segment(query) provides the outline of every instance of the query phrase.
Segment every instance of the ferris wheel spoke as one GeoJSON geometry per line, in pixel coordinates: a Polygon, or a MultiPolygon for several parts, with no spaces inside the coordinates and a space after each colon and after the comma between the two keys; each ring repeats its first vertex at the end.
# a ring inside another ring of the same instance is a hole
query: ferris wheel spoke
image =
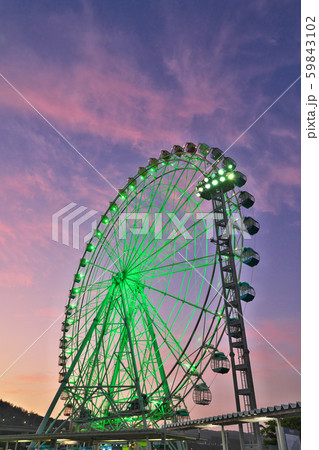
{"type": "MultiPolygon", "coordinates": [[[[147,256],[148,265],[152,264],[152,261],[154,261],[157,255],[163,252],[167,247],[172,245],[172,243],[176,243],[177,238],[181,238],[181,234],[177,235],[159,248],[152,253],[147,256]]],[[[159,261],[162,263],[172,257],[173,254],[180,253],[181,250],[189,245],[190,241],[187,240],[183,242],[183,243],[178,249],[173,252],[175,253],[169,253],[166,257],[159,261]]],[[[197,238],[201,237],[205,233],[208,231],[205,229],[203,230],[197,234],[197,238]]],[[[190,231],[197,224],[194,224],[187,228],[186,231],[190,231]]],[[[134,270],[135,269],[143,264],[143,262],[140,262],[134,266],[134,270]]],[[[144,270],[147,270],[147,267],[144,267],[144,270]]]]}
{"type": "MultiPolygon", "coordinates": [[[[90,371],[90,367],[91,363],[90,362],[94,355],[98,355],[98,352],[102,344],[103,340],[102,341],[103,335],[103,329],[100,333],[97,326],[93,332],[93,336],[95,336],[95,345],[92,346],[91,341],[87,344],[86,350],[82,357],[82,361],[84,362],[86,361],[87,366],[90,371]],[[100,338],[97,337],[100,335],[100,338]]],[[[106,313],[104,317],[104,319],[103,328],[107,326],[108,324],[107,319],[111,310],[111,308],[112,302],[110,302],[106,309],[106,313]]],[[[79,372],[82,376],[83,366],[79,372]]],[[[81,360],[80,359],[79,364],[81,364],[81,360]]],[[[94,367],[92,363],[92,368],[94,367]]],[[[85,327],[85,324],[82,326],[85,327]]]]}
{"type": "MultiPolygon", "coordinates": [[[[148,196],[149,197],[144,198],[141,194],[140,199],[140,203],[143,198],[143,203],[143,204],[147,204],[147,213],[143,207],[143,211],[146,215],[143,220],[148,220],[147,214],[148,216],[150,212],[150,211],[154,206],[154,201],[157,195],[161,188],[161,182],[158,181],[156,189],[154,188],[154,184],[151,188],[151,191],[148,196]]],[[[135,241],[131,247],[132,242],[133,234],[132,232],[129,247],[131,251],[131,255],[135,253],[136,246],[138,242],[138,238],[135,237],[135,241]]],[[[167,174],[167,170],[166,172],[167,167],[165,166],[161,172],[161,175],[158,177],[156,177],[156,180],[162,180],[164,175],[167,174]]],[[[127,258],[125,262],[126,266],[130,265],[129,264],[129,260],[127,258]]],[[[149,192],[150,188],[149,188],[144,191],[149,192]]],[[[136,209],[140,212],[140,207],[136,209]]],[[[142,220],[142,224],[144,227],[144,223],[142,220]]],[[[136,222],[135,220],[135,224],[136,226],[136,222]]],[[[144,182],[145,184],[145,179],[144,182]]]]}
{"type": "MultiPolygon", "coordinates": [[[[78,372],[80,373],[81,380],[84,385],[84,382],[85,382],[88,387],[87,388],[85,395],[84,402],[85,402],[88,396],[89,392],[89,386],[91,386],[94,373],[98,359],[98,357],[103,340],[105,331],[106,329],[107,322],[104,322],[103,327],[103,328],[100,334],[99,339],[97,339],[96,345],[88,359],[88,366],[91,366],[91,368],[88,367],[87,379],[85,381],[83,380],[83,376],[82,371],[78,372]]],[[[99,385],[101,380],[98,380],[99,385]]],[[[95,330],[95,335],[97,334],[95,330]]]]}
{"type": "Polygon", "coordinates": [[[147,268],[145,276],[145,270],[136,272],[133,270],[129,275],[135,276],[144,274],[143,279],[145,280],[149,278],[164,276],[168,275],[172,273],[178,273],[191,270],[197,269],[211,265],[217,264],[219,263],[217,259],[216,255],[207,255],[199,258],[187,260],[188,261],[176,262],[172,261],[171,264],[161,266],[161,265],[151,268],[147,268]]]}
{"type": "MultiPolygon", "coordinates": [[[[142,317],[145,315],[146,320],[144,328],[149,333],[150,337],[150,343],[149,354],[152,354],[151,348],[153,347],[157,365],[159,372],[164,388],[165,395],[168,396],[169,394],[169,389],[165,372],[156,336],[153,325],[148,308],[143,295],[138,290],[134,292],[129,284],[129,289],[133,295],[137,294],[141,300],[143,307],[143,313],[142,317]]],[[[154,361],[155,360],[151,359],[153,370],[154,376],[156,379],[156,371],[154,361]]],[[[149,358],[148,356],[147,362],[149,362],[149,358]]]]}
{"type": "MultiPolygon", "coordinates": [[[[138,396],[139,401],[140,409],[143,410],[143,402],[141,388],[141,378],[139,375],[134,349],[134,344],[133,339],[136,340],[134,327],[131,326],[132,319],[129,313],[126,296],[123,291],[123,286],[119,283],[119,289],[121,293],[121,305],[120,309],[122,313],[122,318],[124,322],[125,326],[127,330],[129,347],[130,348],[130,352],[132,367],[132,377],[134,381],[136,392],[138,396]],[[131,331],[133,331],[133,335],[132,337],[131,331]]],[[[145,413],[142,412],[144,426],[146,426],[145,413]]],[[[137,350],[137,355],[139,359],[139,354],[137,350]]]]}
{"type": "MultiPolygon", "coordinates": [[[[115,250],[109,243],[105,238],[104,236],[98,238],[99,243],[108,255],[110,259],[111,262],[112,260],[112,266],[115,266],[117,270],[121,270],[120,269],[117,264],[117,260],[118,262],[120,258],[120,247],[117,246],[117,253],[115,250]]],[[[90,262],[90,264],[95,266],[98,267],[98,265],[94,263],[90,262]]],[[[101,270],[107,270],[111,272],[112,271],[108,268],[104,268],[101,270]]],[[[115,236],[115,233],[112,235],[115,236]]]]}
{"type": "Polygon", "coordinates": [[[100,281],[93,283],[91,283],[84,286],[86,287],[80,288],[79,294],[83,294],[87,292],[102,290],[101,294],[97,294],[97,297],[102,294],[106,291],[106,288],[110,287],[112,284],[112,280],[102,280],[104,281],[100,281]]]}
{"type": "MultiPolygon", "coordinates": [[[[147,248],[142,250],[145,255],[145,259],[152,261],[151,257],[155,257],[158,253],[162,252],[170,245],[171,247],[172,243],[174,243],[179,239],[183,239],[183,232],[181,233],[176,233],[175,236],[168,240],[168,242],[159,248],[158,248],[153,251],[151,249],[151,253],[146,253],[147,248]]],[[[204,217],[201,217],[192,224],[192,225],[185,229],[186,233],[194,229],[196,230],[196,225],[200,224],[201,220],[205,219],[205,214],[204,217]]],[[[205,233],[207,233],[207,229],[205,226],[202,232],[197,234],[197,238],[198,238],[205,233]]],[[[184,247],[188,245],[189,241],[187,239],[183,246],[184,247]]],[[[167,226],[169,222],[169,220],[162,229],[163,232],[167,226]]],[[[176,211],[172,214],[177,214],[178,211],[176,211]]],[[[166,260],[168,257],[167,255],[166,260]]],[[[209,214],[208,212],[207,215],[209,214]]]]}
{"type": "MultiPolygon", "coordinates": [[[[184,351],[181,346],[180,342],[175,338],[167,324],[160,315],[157,309],[154,307],[145,294],[144,293],[144,297],[150,311],[152,311],[152,317],[153,315],[152,321],[157,331],[163,340],[163,344],[160,346],[166,345],[171,353],[175,358],[177,360],[182,359],[180,358],[184,357],[186,361],[188,356],[184,355],[184,351]],[[173,342],[171,347],[170,340],[173,342]],[[175,355],[177,350],[179,354],[175,355]],[[156,320],[158,320],[159,324],[156,323],[156,320]]],[[[166,359],[170,356],[168,355],[165,359],[166,359]]],[[[164,359],[163,365],[165,361],[164,359]]]]}
{"type": "Polygon", "coordinates": [[[218,315],[218,313],[215,313],[206,308],[203,307],[181,298],[169,293],[162,290],[146,284],[145,283],[141,283],[144,287],[152,290],[161,294],[166,297],[167,296],[173,299],[186,305],[188,305],[214,316],[218,315]]]}
{"type": "MultiPolygon", "coordinates": [[[[123,405],[127,403],[127,399],[131,397],[133,392],[136,387],[132,378],[131,372],[132,368],[122,361],[122,356],[124,355],[119,354],[119,358],[114,361],[116,365],[115,369],[112,376],[112,379],[116,380],[114,385],[112,381],[109,384],[109,395],[112,399],[116,398],[115,402],[119,403],[119,409],[125,407],[123,405]],[[126,397],[123,397],[123,391],[127,391],[126,397]],[[114,386],[117,384],[117,387],[114,386]]],[[[110,402],[107,406],[108,411],[112,405],[110,402]]],[[[127,340],[124,347],[124,349],[127,344],[127,340]]],[[[110,362],[113,360],[111,358],[110,362]]]]}
{"type": "MultiPolygon", "coordinates": [[[[184,354],[184,360],[183,358],[178,360],[179,365],[183,368],[183,369],[186,375],[192,366],[192,365],[191,361],[184,354]]],[[[158,318],[160,322],[159,326],[157,326],[155,321],[154,319],[154,323],[159,333],[161,334],[161,329],[162,331],[165,326],[167,331],[167,327],[166,324],[157,313],[157,310],[155,310],[155,314],[157,318],[158,318]]],[[[184,384],[190,382],[186,380],[184,380],[184,384]]],[[[151,305],[149,306],[154,310],[151,305]]],[[[163,339],[166,341],[167,343],[167,339],[163,339]]],[[[176,344],[176,339],[174,343],[176,344]]],[[[174,355],[174,350],[172,352],[174,355]]],[[[148,303],[150,303],[149,300],[148,303]]],[[[198,362],[197,365],[199,364],[198,362]]]]}
{"type": "MultiPolygon", "coordinates": [[[[105,354],[110,355],[109,360],[107,364],[103,364],[104,371],[106,378],[112,363],[115,363],[114,369],[111,375],[111,380],[107,382],[109,386],[109,390],[108,390],[110,398],[118,397],[117,402],[121,402],[119,404],[123,404],[124,399],[119,399],[119,393],[123,391],[124,387],[130,390],[132,389],[132,382],[134,385],[134,377],[132,377],[132,371],[126,364],[124,365],[122,360],[123,356],[127,353],[125,349],[128,344],[128,338],[127,329],[120,326],[119,329],[119,336],[118,340],[113,349],[108,348],[105,354]],[[114,387],[117,385],[119,388],[114,387]],[[118,347],[118,350],[115,349],[118,347]]],[[[112,402],[108,401],[110,402],[104,408],[108,411],[112,406],[112,402]]],[[[118,314],[120,314],[120,309],[116,307],[118,314]]],[[[113,340],[111,335],[108,342],[113,340]]]]}
{"type": "MultiPolygon", "coordinates": [[[[151,320],[146,318],[149,317],[148,313],[143,307],[140,311],[140,318],[135,318],[135,325],[131,332],[134,336],[134,340],[139,363],[139,374],[142,385],[142,392],[148,392],[147,386],[152,384],[152,379],[157,378],[157,372],[159,370],[162,381],[166,383],[165,373],[160,365],[158,369],[156,369],[156,364],[161,363],[160,355],[157,350],[157,343],[152,331],[151,320]],[[155,358],[150,356],[155,354],[155,358]]],[[[135,299],[135,297],[129,285],[128,287],[135,299]]],[[[127,293],[126,287],[125,289],[127,293]]]]}
{"type": "MultiPolygon", "coordinates": [[[[170,197],[175,188],[175,187],[177,183],[181,178],[186,168],[184,166],[184,169],[180,171],[179,176],[174,185],[172,180],[168,185],[168,187],[166,190],[166,194],[164,199],[163,200],[162,205],[159,211],[159,214],[163,212],[167,201],[170,197]]],[[[138,247],[136,252],[138,253],[140,252],[140,248],[144,245],[145,240],[145,236],[140,243],[139,247],[138,247]]],[[[153,228],[155,227],[155,221],[150,228],[149,233],[154,232],[153,228]]],[[[181,196],[176,206],[177,209],[180,204],[181,202],[183,197],[181,196]]],[[[149,243],[147,246],[143,248],[143,252],[146,253],[148,249],[149,245],[149,243]]],[[[167,226],[167,222],[166,224],[162,229],[163,232],[167,226]]],[[[181,208],[185,202],[185,200],[180,207],[181,208]]],[[[194,172],[193,178],[195,177],[195,173],[194,172]]],[[[189,184],[189,186],[191,182],[190,180],[189,184]]]]}
{"type": "Polygon", "coordinates": [[[109,372],[110,366],[115,358],[115,356],[118,352],[116,351],[117,345],[121,346],[120,339],[117,337],[121,334],[122,330],[121,325],[118,325],[108,332],[108,339],[107,346],[105,346],[105,338],[104,340],[101,352],[101,358],[104,354],[106,359],[100,368],[100,373],[101,379],[105,379],[107,384],[113,386],[116,384],[116,379],[117,375],[116,368],[114,369],[113,377],[111,383],[108,379],[109,372]],[[118,343],[117,340],[118,339],[118,343]]]}
{"type": "MultiPolygon", "coordinates": [[[[154,185],[149,199],[148,209],[146,214],[147,214],[144,219],[145,221],[148,220],[148,216],[152,207],[154,207],[154,202],[157,194],[160,189],[161,185],[161,181],[163,177],[166,172],[166,167],[162,172],[161,176],[159,178],[156,189],[154,189],[154,185]]],[[[140,252],[139,251],[139,250],[144,243],[146,238],[146,236],[145,235],[140,244],[137,237],[135,240],[135,242],[132,249],[131,250],[131,255],[133,255],[140,252]]],[[[165,191],[165,195],[163,203],[165,204],[166,201],[169,196],[170,191],[169,189],[165,191]]],[[[131,260],[127,260],[126,263],[129,268],[130,266],[131,260]]],[[[158,213],[160,214],[161,213],[161,209],[159,209],[158,213]]],[[[144,223],[142,221],[143,225],[144,227],[144,223]]],[[[154,223],[154,228],[155,226],[155,221],[154,223]]]]}
{"type": "MultiPolygon", "coordinates": [[[[94,318],[101,305],[95,304],[97,305],[92,306],[90,310],[83,310],[79,321],[75,323],[74,331],[75,329],[74,337],[75,339],[71,341],[76,343],[86,335],[87,330],[90,326],[91,322],[94,318]]],[[[92,299],[91,302],[98,299],[99,295],[101,297],[102,293],[106,294],[100,303],[105,303],[105,301],[110,295],[114,293],[114,289],[113,284],[109,289],[104,291],[92,299]]]]}
{"type": "MultiPolygon", "coordinates": [[[[171,397],[178,392],[178,383],[175,381],[179,378],[186,379],[186,383],[189,382],[189,371],[191,367],[192,369],[192,364],[187,355],[183,354],[175,354],[176,346],[174,346],[174,342],[170,343],[168,337],[163,330],[160,324],[154,323],[155,327],[162,339],[165,339],[166,346],[168,347],[169,353],[163,360],[163,367],[168,360],[173,356],[174,357],[173,370],[175,370],[175,374],[174,378],[170,381],[169,385],[170,393],[170,397],[171,397]]],[[[156,387],[154,394],[156,393],[158,395],[161,385],[156,387]]],[[[172,373],[172,369],[168,375],[168,376],[172,373]]]]}
{"type": "MultiPolygon", "coordinates": [[[[137,219],[137,214],[135,219],[134,226],[138,225],[137,224],[137,220],[142,220],[142,229],[144,226],[144,221],[148,220],[148,216],[154,202],[154,199],[160,187],[160,183],[158,183],[156,191],[152,185],[151,191],[147,197],[143,197],[144,193],[140,196],[139,201],[139,205],[134,210],[140,211],[143,210],[143,214],[145,214],[144,219],[137,219]],[[145,212],[145,208],[141,208],[141,204],[147,204],[147,209],[145,212]],[[155,190],[155,194],[154,191],[155,190]]],[[[125,265],[128,266],[129,264],[130,253],[134,253],[137,244],[138,238],[132,232],[129,243],[126,247],[131,250],[128,252],[125,261],[125,265]],[[133,236],[135,241],[132,244],[133,236]]],[[[161,176],[161,178],[164,176],[165,170],[164,170],[161,176]]],[[[149,192],[149,188],[144,192],[149,192]]],[[[145,185],[145,180],[144,183],[145,185]]]]}
{"type": "Polygon", "coordinates": [[[145,187],[145,179],[143,182],[143,188],[140,195],[135,197],[135,204],[131,205],[131,198],[126,200],[127,204],[126,211],[124,219],[125,223],[124,230],[124,237],[122,237],[123,243],[125,250],[124,255],[125,253],[124,259],[123,257],[125,267],[127,264],[127,260],[130,256],[131,241],[133,234],[131,235],[130,242],[127,242],[127,223],[131,215],[135,216],[135,225],[136,227],[137,215],[136,211],[141,211],[143,203],[147,203],[147,197],[143,198],[146,190],[145,187]]]}
{"type": "MultiPolygon", "coordinates": [[[[112,270],[108,267],[105,267],[95,263],[90,262],[89,264],[95,268],[103,271],[106,271],[112,274],[113,275],[117,273],[118,272],[116,272],[112,270]]],[[[111,265],[115,266],[115,262],[114,264],[113,260],[111,265]]]]}
{"type": "MultiPolygon", "coordinates": [[[[177,232],[176,235],[170,239],[170,241],[162,246],[162,247],[152,254],[151,256],[154,256],[165,249],[168,245],[170,245],[180,239],[183,243],[179,249],[179,251],[183,248],[187,247],[189,244],[189,240],[182,240],[182,233],[178,234],[177,232]]],[[[196,227],[200,222],[202,219],[200,218],[195,222],[187,228],[185,228],[185,231],[189,233],[191,231],[196,228],[196,227]]],[[[207,233],[207,229],[204,227],[201,231],[196,234],[197,239],[207,233]]],[[[194,241],[195,237],[191,240],[194,241]]]]}
{"type": "Polygon", "coordinates": [[[122,245],[120,245],[119,238],[117,231],[117,226],[115,222],[115,219],[119,217],[116,215],[111,215],[111,221],[113,229],[115,230],[113,234],[113,238],[115,242],[115,243],[114,247],[111,246],[109,242],[107,242],[108,246],[112,248],[112,250],[114,257],[116,254],[116,260],[119,261],[119,265],[118,265],[113,261],[118,271],[122,271],[123,269],[123,259],[120,259],[120,254],[122,257],[124,253],[125,255],[125,248],[123,248],[124,244],[122,239],[121,241],[122,245]],[[123,250],[122,252],[120,251],[123,250]]]}
{"type": "MultiPolygon", "coordinates": [[[[123,311],[123,305],[118,301],[114,308],[115,314],[114,320],[119,324],[119,338],[115,347],[113,351],[109,351],[110,359],[115,358],[121,363],[122,358],[126,351],[125,349],[129,344],[129,336],[127,326],[125,325],[125,321],[124,317],[125,311],[123,311]],[[115,350],[118,345],[119,349],[117,353],[115,350]]],[[[114,372],[112,381],[116,381],[116,376],[117,378],[118,373],[114,372]]],[[[122,292],[119,297],[119,301],[122,299],[122,292]]],[[[106,367],[107,372],[109,367],[106,367]]],[[[112,339],[109,340],[112,341],[112,339]]]]}

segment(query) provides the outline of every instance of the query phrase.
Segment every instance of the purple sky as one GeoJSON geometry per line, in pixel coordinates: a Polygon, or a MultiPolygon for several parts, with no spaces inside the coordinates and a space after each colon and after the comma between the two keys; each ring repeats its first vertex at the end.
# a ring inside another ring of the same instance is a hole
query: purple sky
{"type": "MultiPolygon", "coordinates": [[[[83,247],[77,250],[52,240],[51,216],[70,202],[103,212],[115,193],[104,177],[118,189],[124,185],[128,176],[134,176],[138,166],[145,165],[149,157],[157,157],[160,151],[185,142],[204,142],[228,151],[248,177],[247,188],[257,198],[252,215],[261,223],[261,231],[252,242],[261,256],[261,263],[253,272],[251,283],[257,292],[256,299],[245,309],[245,316],[269,342],[264,340],[251,326],[247,328],[258,405],[263,406],[300,400],[300,299],[300,80],[295,83],[245,134],[241,136],[300,75],[299,35],[300,6],[298,1],[246,1],[243,7],[236,1],[98,1],[28,2],[4,1],[0,3],[0,60],[1,74],[100,172],[101,176],[0,77],[1,176],[2,183],[0,228],[1,350],[0,373],[0,398],[43,414],[58,386],[58,370],[57,361],[61,319],[7,371],[9,366],[62,314],[83,247]],[[296,371],[280,356],[278,351],[294,366],[296,371]]],[[[213,389],[214,404],[203,415],[234,411],[235,407],[229,376],[224,389],[213,389]]]]}

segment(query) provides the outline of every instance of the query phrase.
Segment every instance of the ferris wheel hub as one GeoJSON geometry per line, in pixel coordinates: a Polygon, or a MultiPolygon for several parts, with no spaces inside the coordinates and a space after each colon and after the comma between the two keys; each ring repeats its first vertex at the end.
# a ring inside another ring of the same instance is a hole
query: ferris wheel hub
{"type": "Polygon", "coordinates": [[[122,270],[124,271],[118,272],[118,273],[114,275],[113,279],[116,285],[123,284],[125,281],[127,277],[127,273],[126,270],[122,270]]]}

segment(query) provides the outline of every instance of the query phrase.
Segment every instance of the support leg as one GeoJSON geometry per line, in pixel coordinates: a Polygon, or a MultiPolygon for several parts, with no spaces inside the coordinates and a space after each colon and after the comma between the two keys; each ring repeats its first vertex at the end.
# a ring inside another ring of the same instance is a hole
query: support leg
{"type": "Polygon", "coordinates": [[[222,445],[223,450],[228,450],[228,444],[227,437],[226,433],[224,429],[224,426],[221,426],[222,445]]]}
{"type": "Polygon", "coordinates": [[[243,429],[243,425],[241,424],[239,424],[239,434],[240,446],[241,450],[245,450],[244,434],[243,429]]]}
{"type": "Polygon", "coordinates": [[[280,420],[280,419],[275,418],[276,424],[276,431],[278,446],[278,450],[286,450],[286,445],[283,431],[280,420]]]}

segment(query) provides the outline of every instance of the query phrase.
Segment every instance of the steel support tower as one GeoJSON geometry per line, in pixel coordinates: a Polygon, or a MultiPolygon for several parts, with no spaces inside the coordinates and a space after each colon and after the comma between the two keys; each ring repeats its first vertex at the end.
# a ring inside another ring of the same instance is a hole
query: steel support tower
{"type": "MultiPolygon", "coordinates": [[[[216,192],[212,192],[211,197],[213,209],[216,234],[216,238],[213,239],[217,247],[217,253],[220,267],[222,286],[222,293],[224,301],[224,310],[226,318],[226,329],[228,336],[230,352],[230,357],[232,372],[236,406],[238,412],[251,410],[256,408],[256,401],[248,347],[242,310],[232,242],[232,234],[228,223],[229,217],[227,213],[227,207],[223,190],[216,192]]],[[[258,423],[250,424],[247,424],[247,431],[251,437],[252,443],[261,449],[261,437],[258,423]]],[[[243,425],[239,424],[239,429],[241,449],[245,449],[244,438],[244,432],[243,425]]]]}

